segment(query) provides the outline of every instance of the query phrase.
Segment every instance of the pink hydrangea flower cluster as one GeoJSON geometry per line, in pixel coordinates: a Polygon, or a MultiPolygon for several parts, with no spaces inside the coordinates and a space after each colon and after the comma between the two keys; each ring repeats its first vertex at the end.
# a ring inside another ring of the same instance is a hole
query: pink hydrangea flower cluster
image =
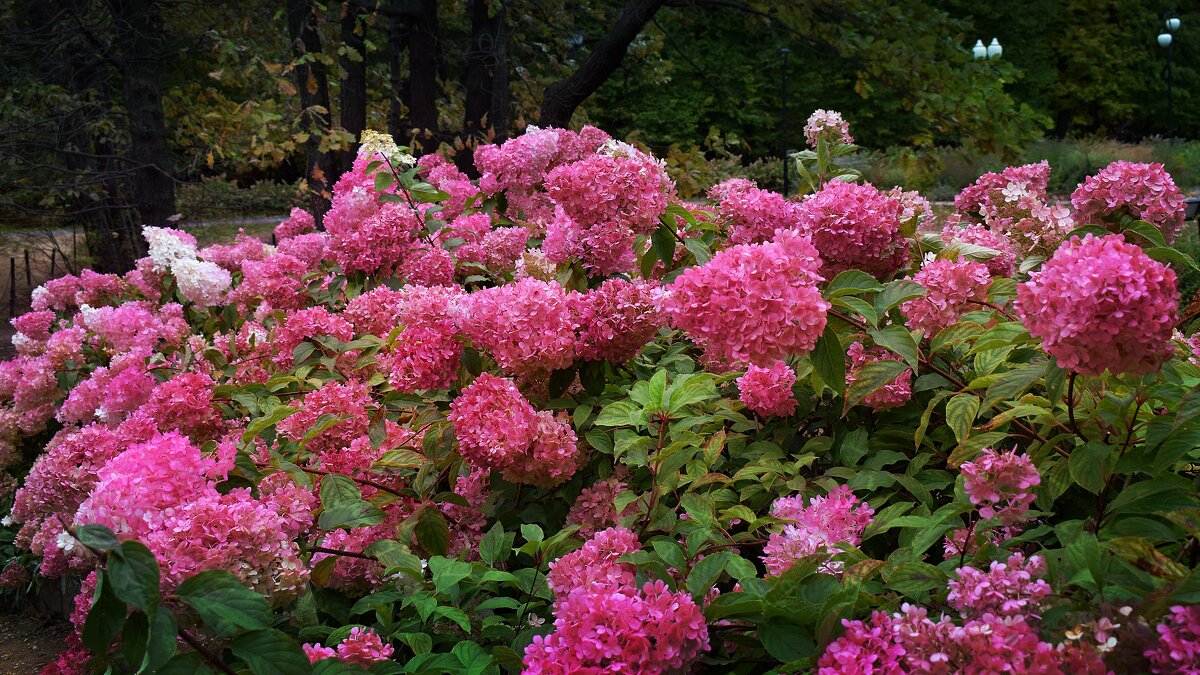
{"type": "Polygon", "coordinates": [[[960,193],[955,200],[956,211],[947,222],[951,225],[985,224],[994,233],[1005,236],[1021,256],[1038,255],[1049,256],[1075,226],[1071,211],[1067,206],[1053,204],[1047,193],[1050,170],[1049,164],[1044,161],[1039,163],[1007,168],[999,173],[988,173],[960,193]]]}
{"type": "Polygon", "coordinates": [[[89,377],[74,387],[58,411],[58,419],[65,423],[87,423],[96,420],[115,424],[147,402],[156,384],[154,377],[146,370],[145,361],[147,354],[143,349],[122,355],[114,360],[110,366],[97,368],[89,377]]]}
{"type": "Polygon", "coordinates": [[[276,330],[271,345],[274,352],[273,360],[282,368],[289,368],[293,365],[295,349],[303,342],[319,336],[331,336],[343,342],[351,342],[354,337],[353,327],[345,318],[329,312],[324,306],[316,306],[289,313],[276,330]]]}
{"type": "Polygon", "coordinates": [[[998,518],[1003,525],[1009,526],[1023,521],[1036,496],[1030,491],[1041,483],[1040,473],[1027,455],[1017,455],[1014,451],[1000,452],[987,448],[974,460],[963,464],[960,469],[965,480],[964,489],[971,503],[979,507],[979,513],[984,518],[998,518]]]}
{"type": "Polygon", "coordinates": [[[526,278],[513,283],[476,291],[467,298],[462,326],[462,334],[491,356],[499,367],[507,372],[530,380],[545,376],[551,371],[569,366],[577,357],[578,344],[576,331],[580,328],[579,297],[577,293],[569,293],[558,283],[526,278]]]}
{"type": "Polygon", "coordinates": [[[159,347],[161,342],[177,344],[190,332],[181,305],[174,303],[158,306],[149,302],[131,301],[115,307],[107,306],[94,308],[84,304],[75,318],[78,327],[85,328],[92,333],[87,342],[111,354],[117,354],[140,350],[150,351],[159,347]]]}
{"type": "Polygon", "coordinates": [[[584,126],[578,133],[568,130],[553,128],[540,129],[530,125],[523,135],[511,139],[500,145],[487,145],[477,148],[474,154],[474,163],[481,173],[479,188],[489,196],[503,191],[508,201],[508,215],[545,225],[553,216],[554,204],[542,189],[545,178],[556,167],[583,159],[595,153],[610,137],[604,132],[594,127],[584,126]]]}
{"type": "Polygon", "coordinates": [[[303,308],[308,302],[304,277],[310,272],[310,264],[290,254],[276,253],[260,261],[245,261],[242,265],[242,281],[231,294],[231,299],[244,311],[259,305],[267,312],[278,310],[295,310],[303,308]]]}
{"type": "Polygon", "coordinates": [[[480,191],[463,172],[442,156],[435,154],[427,154],[417,160],[418,166],[422,167],[421,175],[430,184],[446,193],[449,197],[442,203],[443,209],[440,215],[445,219],[453,219],[459,216],[476,197],[480,191]]]}
{"type": "Polygon", "coordinates": [[[831,181],[820,191],[806,197],[798,209],[805,226],[800,230],[809,235],[823,262],[820,274],[830,280],[839,273],[849,269],[860,269],[883,280],[908,266],[910,242],[901,232],[901,204],[868,184],[831,181]]]}
{"type": "Polygon", "coordinates": [[[394,648],[389,644],[384,644],[380,636],[371,629],[356,626],[351,628],[349,635],[334,648],[324,647],[319,644],[306,643],[302,646],[311,663],[328,658],[335,658],[343,663],[355,665],[368,668],[376,663],[388,661],[394,653],[394,648]]]}
{"type": "Polygon", "coordinates": [[[596,154],[572,163],[557,167],[545,175],[545,187],[552,200],[574,221],[585,228],[606,223],[623,225],[640,234],[647,234],[658,227],[658,219],[665,211],[674,190],[674,184],[666,174],[665,167],[649,156],[627,145],[609,142],[596,154]]]}
{"type": "Polygon", "coordinates": [[[839,551],[837,545],[842,543],[857,546],[866,527],[872,522],[874,510],[855,496],[848,486],[842,484],[824,496],[813,497],[806,506],[802,495],[777,499],[772,505],[771,516],[788,521],[780,532],[771,534],[764,549],[764,562],[770,575],[781,575],[802,558],[822,554],[826,556],[820,567],[823,573],[836,574],[841,573],[842,563],[829,559],[839,551]]]}
{"type": "Polygon", "coordinates": [[[1007,167],[1000,172],[989,172],[982,175],[972,185],[965,188],[954,198],[955,208],[959,213],[977,219],[983,216],[988,204],[994,199],[995,192],[1015,183],[1023,183],[1032,194],[1045,195],[1048,189],[1051,168],[1048,161],[1041,162],[1007,167]]]}
{"type": "Polygon", "coordinates": [[[1052,593],[1051,587],[1041,578],[1047,571],[1046,563],[1041,557],[1034,555],[1027,560],[1020,552],[1011,555],[1006,562],[993,561],[986,572],[968,566],[956,569],[957,579],[950,580],[947,603],[966,617],[989,614],[997,616],[1037,616],[1042,601],[1052,593]]]}
{"type": "MultiPolygon", "coordinates": [[[[523,227],[502,227],[485,231],[459,246],[454,252],[462,276],[477,274],[482,270],[497,273],[506,273],[514,270],[518,259],[525,250],[529,232],[523,227]]],[[[488,221],[490,228],[490,217],[485,214],[473,214],[488,221]]]]}
{"type": "Polygon", "coordinates": [[[298,441],[302,440],[316,424],[318,419],[325,415],[335,415],[339,420],[307,440],[307,447],[314,452],[326,450],[339,450],[348,446],[356,439],[365,435],[368,431],[370,410],[375,407],[367,385],[359,381],[352,380],[344,383],[333,381],[323,384],[320,388],[306,393],[303,397],[299,411],[277,423],[278,431],[286,437],[298,441]]]}
{"type": "Polygon", "coordinates": [[[569,422],[559,420],[549,411],[536,411],[511,381],[482,373],[452,401],[448,418],[453,423],[460,453],[466,461],[477,468],[502,471],[506,479],[515,482],[553,487],[568,479],[578,469],[579,457],[577,438],[569,422]]]}
{"type": "Polygon", "coordinates": [[[917,191],[907,191],[897,186],[886,192],[888,197],[898,202],[901,206],[900,219],[902,223],[909,223],[915,219],[919,225],[932,222],[934,215],[931,203],[917,191]]]}
{"type": "Polygon", "coordinates": [[[325,219],[326,228],[329,235],[329,248],[333,258],[346,273],[360,272],[386,277],[395,273],[412,248],[418,232],[423,226],[420,216],[413,211],[408,204],[389,202],[349,214],[344,217],[341,211],[331,210],[325,219]]]}
{"type": "Polygon", "coordinates": [[[788,355],[811,351],[826,326],[826,313],[830,306],[815,285],[823,279],[818,272],[821,260],[808,238],[791,231],[781,233],[770,243],[734,246],[718,253],[706,264],[685,270],[660,296],[659,305],[674,327],[681,329],[716,358],[767,366],[788,355]]]}
{"type": "Polygon", "coordinates": [[[906,301],[901,306],[901,310],[908,317],[910,327],[921,331],[931,337],[956,322],[966,313],[980,309],[987,301],[991,278],[986,266],[977,262],[962,260],[938,259],[924,265],[911,279],[926,289],[926,295],[906,301]]]}
{"type": "Polygon", "coordinates": [[[989,229],[985,225],[974,223],[968,223],[962,226],[949,224],[942,230],[941,237],[945,245],[950,246],[959,243],[983,247],[997,251],[996,255],[983,262],[992,276],[1004,277],[1012,276],[1016,268],[1016,252],[1011,241],[1004,235],[989,229]]]}
{"type": "Polygon", "coordinates": [[[824,138],[827,142],[851,144],[855,141],[849,132],[849,125],[843,118],[840,112],[830,110],[818,109],[812,113],[805,124],[803,132],[810,147],[814,148],[818,147],[818,140],[824,138]]]}
{"type": "Polygon", "coordinates": [[[1073,673],[1101,675],[1108,672],[1096,650],[1076,645],[1053,645],[1040,639],[1036,627],[1029,617],[985,614],[957,625],[944,616],[933,622],[925,609],[905,604],[900,612],[891,615],[876,611],[868,622],[844,620],[845,633],[829,645],[818,661],[818,675],[840,675],[846,673],[920,673],[941,675],[955,673],[982,675],[993,673],[1025,673],[1047,675],[1073,673]]]}
{"type": "Polygon", "coordinates": [[[556,264],[567,263],[575,259],[580,260],[590,276],[605,276],[618,273],[626,273],[633,269],[637,261],[637,255],[634,246],[637,236],[633,230],[618,222],[607,221],[585,228],[581,227],[559,206],[548,224],[542,250],[548,261],[556,264]]]}
{"type": "Polygon", "coordinates": [[[457,338],[460,324],[465,312],[465,294],[456,286],[413,286],[409,285],[398,292],[395,317],[402,329],[391,349],[381,359],[389,374],[389,381],[396,390],[407,392],[447,388],[457,379],[460,360],[463,347],[457,338]]]}
{"type": "Polygon", "coordinates": [[[766,242],[773,238],[777,230],[799,229],[804,223],[800,211],[800,204],[788,200],[781,194],[759,188],[752,182],[745,179],[733,178],[713,186],[708,192],[709,197],[718,203],[721,223],[729,233],[727,241],[731,244],[746,244],[766,242]]]}
{"type": "Polygon", "coordinates": [[[1183,606],[1177,605],[1171,607],[1164,621],[1155,627],[1159,637],[1158,642],[1146,650],[1144,654],[1151,664],[1151,673],[1182,673],[1195,674],[1200,660],[1200,605],[1183,606]]]}
{"type": "Polygon", "coordinates": [[[640,589],[630,587],[590,586],[573,592],[556,605],[555,631],[547,636],[536,636],[525,651],[523,673],[528,675],[592,672],[626,672],[652,675],[685,672],[700,654],[709,650],[708,629],[702,611],[685,591],[671,592],[662,580],[645,583],[640,589]]]}
{"type": "Polygon", "coordinates": [[[1184,224],[1186,206],[1183,196],[1162,164],[1115,161],[1094,175],[1087,177],[1071,195],[1071,202],[1077,211],[1076,220],[1087,223],[1101,223],[1113,214],[1122,214],[1151,223],[1161,231],[1168,243],[1172,243],[1184,224]]]}
{"type": "Polygon", "coordinates": [[[213,244],[199,251],[199,255],[202,260],[212,262],[229,271],[238,271],[245,260],[262,260],[266,254],[266,248],[261,240],[247,235],[240,230],[232,244],[213,244]]]}
{"type": "MultiPolygon", "coordinates": [[[[565,524],[579,526],[578,532],[581,537],[590,538],[599,532],[616,525],[619,516],[616,510],[615,499],[619,494],[627,489],[626,483],[617,475],[595,483],[591,486],[582,490],[568,512],[565,524]]],[[[626,507],[626,512],[632,511],[633,504],[626,507]]]]}
{"type": "Polygon", "coordinates": [[[171,379],[156,386],[150,394],[149,399],[140,409],[149,419],[153,420],[162,432],[177,429],[199,440],[206,439],[215,433],[219,420],[219,414],[213,404],[213,390],[216,385],[210,375],[200,372],[181,372],[171,379]]]}
{"type": "Polygon", "coordinates": [[[624,528],[616,527],[598,532],[581,548],[551,563],[546,582],[555,595],[556,630],[548,636],[536,636],[525,652],[525,673],[597,672],[599,668],[614,672],[663,673],[684,672],[689,664],[709,647],[708,629],[702,613],[686,592],[671,592],[662,581],[648,582],[640,588],[635,585],[633,566],[619,561],[620,556],[641,550],[641,545],[634,533],[624,528]]]}
{"type": "MultiPolygon", "coordinates": [[[[913,373],[911,369],[907,369],[891,381],[865,397],[862,402],[876,410],[884,410],[902,406],[912,398],[911,383],[913,373]]],[[[900,356],[878,345],[864,346],[861,341],[855,341],[847,350],[848,365],[846,378],[848,387],[856,381],[858,371],[867,364],[884,359],[902,361],[900,356]]]]}
{"type": "Polygon", "coordinates": [[[1121,234],[1096,238],[1090,235],[1069,241],[1027,282],[1019,285],[1015,309],[1030,333],[1043,340],[1043,348],[1065,369],[1087,375],[1097,375],[1107,370],[1113,373],[1144,373],[1156,370],[1172,353],[1171,338],[1178,315],[1178,299],[1175,271],[1152,259],[1138,246],[1125,242],[1121,234]]]}
{"type": "Polygon", "coordinates": [[[797,378],[796,373],[781,359],[768,368],[750,365],[745,374],[737,379],[740,399],[748,409],[763,417],[779,416],[784,417],[790,416],[795,410],[798,403],[792,391],[797,378]]]}
{"type": "Polygon", "coordinates": [[[579,341],[579,357],[585,360],[605,360],[615,363],[623,363],[636,357],[647,343],[651,342],[664,321],[654,302],[655,284],[642,280],[628,281],[619,277],[606,280],[585,294],[580,304],[581,322],[579,341]]]}
{"type": "Polygon", "coordinates": [[[303,209],[296,207],[291,210],[289,217],[274,228],[274,234],[279,242],[316,231],[315,219],[311,214],[303,209]]]}

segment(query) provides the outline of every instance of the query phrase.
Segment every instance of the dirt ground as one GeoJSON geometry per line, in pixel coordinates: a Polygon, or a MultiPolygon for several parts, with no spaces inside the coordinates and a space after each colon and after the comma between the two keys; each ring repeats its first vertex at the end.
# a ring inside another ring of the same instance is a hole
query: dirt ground
{"type": "Polygon", "coordinates": [[[70,624],[64,620],[45,613],[36,613],[31,610],[0,611],[0,675],[36,675],[45,666],[55,661],[64,647],[65,639],[70,630],[70,624]]]}

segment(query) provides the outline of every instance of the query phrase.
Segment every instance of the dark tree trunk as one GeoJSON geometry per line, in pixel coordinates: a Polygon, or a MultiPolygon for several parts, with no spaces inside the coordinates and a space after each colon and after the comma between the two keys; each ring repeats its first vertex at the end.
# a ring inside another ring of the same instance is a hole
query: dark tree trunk
{"type": "Polygon", "coordinates": [[[322,47],[317,25],[316,9],[313,0],[286,0],[288,26],[293,55],[296,60],[295,73],[302,111],[302,126],[308,135],[306,144],[307,166],[306,176],[309,184],[310,204],[319,228],[323,229],[323,217],[329,206],[330,190],[333,180],[333,158],[330,153],[320,151],[321,139],[328,131],[331,123],[327,67],[317,59],[305,59],[306,54],[320,55],[322,47]]]}
{"type": "Polygon", "coordinates": [[[435,147],[438,128],[437,109],[436,105],[438,90],[437,78],[438,58],[438,0],[420,0],[418,12],[409,32],[409,62],[410,68],[408,106],[410,124],[417,142],[424,144],[427,152],[435,147]]]}
{"type": "MultiPolygon", "coordinates": [[[[365,20],[366,10],[356,2],[345,2],[343,9],[344,13],[341,24],[342,54],[339,61],[343,72],[339,100],[339,115],[341,126],[358,141],[366,127],[367,95],[366,28],[365,20]]],[[[355,146],[339,154],[339,171],[344,172],[350,170],[356,155],[355,146]]]]}
{"type": "MultiPolygon", "coordinates": [[[[126,110],[131,144],[128,156],[134,163],[133,192],[140,221],[144,225],[163,226],[175,212],[175,181],[171,173],[161,92],[162,71],[166,62],[162,41],[164,33],[162,18],[155,0],[108,0],[115,24],[121,71],[124,105],[126,110]]],[[[115,231],[116,240],[107,252],[94,251],[101,267],[113,271],[125,271],[133,267],[135,259],[145,252],[145,244],[141,237],[115,231]]]]}
{"type": "Polygon", "coordinates": [[[409,40],[410,25],[401,14],[397,5],[400,3],[393,2],[393,12],[389,17],[389,38],[387,46],[387,55],[389,70],[389,100],[388,131],[398,142],[402,142],[411,124],[405,113],[404,102],[407,98],[407,79],[403,70],[403,60],[404,52],[409,40]]]}
{"type": "Polygon", "coordinates": [[[622,8],[613,28],[592,47],[587,57],[571,75],[550,85],[544,92],[540,113],[540,124],[544,126],[567,127],[576,108],[600,87],[604,82],[620,65],[630,44],[666,1],[664,0],[632,0],[622,8]]]}
{"type": "Polygon", "coordinates": [[[507,126],[507,91],[497,91],[497,84],[506,90],[508,82],[505,37],[505,7],[503,2],[493,10],[490,0],[472,0],[470,4],[472,35],[469,47],[465,55],[464,87],[465,91],[465,109],[463,133],[468,146],[455,157],[459,168],[470,175],[474,175],[473,148],[487,140],[487,131],[497,126],[496,114],[501,117],[500,123],[507,126]]]}

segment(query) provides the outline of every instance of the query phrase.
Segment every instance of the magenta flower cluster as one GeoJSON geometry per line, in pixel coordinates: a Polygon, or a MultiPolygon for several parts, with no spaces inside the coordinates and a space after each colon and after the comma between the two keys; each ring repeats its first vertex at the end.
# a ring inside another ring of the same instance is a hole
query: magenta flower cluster
{"type": "Polygon", "coordinates": [[[848,486],[842,485],[825,495],[811,498],[806,505],[801,495],[777,499],[772,505],[771,516],[787,521],[781,531],[771,534],[765,547],[763,561],[770,575],[781,575],[803,558],[820,554],[826,557],[820,568],[823,573],[836,574],[842,571],[842,562],[830,559],[839,552],[838,543],[856,547],[861,541],[864,530],[872,522],[874,510],[855,496],[848,486]]]}
{"type": "Polygon", "coordinates": [[[1184,196],[1161,164],[1115,161],[1094,175],[1087,177],[1071,195],[1071,201],[1077,212],[1077,220],[1086,223],[1102,222],[1113,215],[1125,215],[1148,222],[1159,229],[1168,243],[1172,243],[1183,226],[1186,208],[1184,196]]]}
{"type": "Polygon", "coordinates": [[[910,327],[922,331],[930,337],[955,323],[965,314],[982,308],[987,301],[991,278],[985,265],[973,261],[938,259],[924,265],[911,279],[925,288],[926,295],[903,302],[901,308],[908,319],[910,327]]]}
{"type": "Polygon", "coordinates": [[[1042,481],[1036,467],[1027,455],[1019,455],[1014,451],[998,452],[989,448],[983,450],[979,457],[962,465],[960,469],[964,479],[964,489],[971,503],[977,507],[982,518],[998,518],[1003,525],[1009,526],[1026,520],[1026,515],[1036,496],[1031,491],[1042,481]]]}
{"type": "Polygon", "coordinates": [[[768,368],[750,365],[745,373],[737,381],[740,399],[748,409],[763,417],[788,416],[794,412],[798,403],[792,391],[797,378],[796,373],[781,359],[768,368]]]}
{"type": "Polygon", "coordinates": [[[901,233],[901,203],[869,185],[832,180],[820,191],[805,198],[799,207],[799,216],[805,225],[800,230],[809,235],[822,260],[821,275],[829,280],[847,269],[859,269],[881,279],[889,277],[908,266],[910,240],[901,233]]]}

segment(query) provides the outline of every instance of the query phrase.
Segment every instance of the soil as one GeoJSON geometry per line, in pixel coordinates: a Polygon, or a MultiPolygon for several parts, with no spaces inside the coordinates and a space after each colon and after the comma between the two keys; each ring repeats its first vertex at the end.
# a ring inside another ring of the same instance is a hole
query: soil
{"type": "Polygon", "coordinates": [[[70,623],[61,618],[31,610],[10,610],[0,612],[0,675],[36,675],[45,666],[54,662],[65,646],[65,639],[71,629],[70,623]]]}

